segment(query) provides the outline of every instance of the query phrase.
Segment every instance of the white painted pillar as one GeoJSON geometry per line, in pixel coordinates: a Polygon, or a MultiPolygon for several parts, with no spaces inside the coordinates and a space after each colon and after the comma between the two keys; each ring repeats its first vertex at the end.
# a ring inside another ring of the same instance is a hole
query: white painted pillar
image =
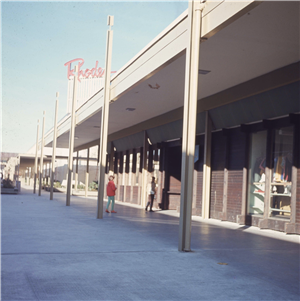
{"type": "Polygon", "coordinates": [[[193,189],[194,157],[195,150],[196,128],[197,107],[198,89],[198,80],[199,64],[200,46],[201,30],[202,12],[204,5],[199,0],[189,1],[188,20],[189,38],[186,53],[185,89],[184,102],[184,107],[182,145],[181,193],[180,212],[179,235],[179,240],[178,251],[190,251],[191,233],[191,217],[192,211],[193,189]]]}
{"type": "Polygon", "coordinates": [[[72,188],[73,168],[73,154],[74,148],[75,128],[75,112],[77,100],[77,77],[78,67],[77,64],[74,68],[74,72],[77,73],[74,75],[73,94],[72,104],[71,117],[71,124],[69,136],[69,152],[68,165],[67,184],[66,205],[66,206],[70,206],[70,200],[72,192],[72,188]]]}
{"type": "MultiPolygon", "coordinates": [[[[55,113],[54,126],[53,135],[52,154],[52,163],[51,176],[50,195],[50,200],[53,200],[53,189],[54,181],[55,167],[56,153],[57,135],[57,124],[58,106],[58,100],[57,98],[56,101],[55,113]]],[[[57,91],[56,96],[58,98],[59,94],[57,91]]]]}
{"type": "Polygon", "coordinates": [[[142,170],[142,178],[141,197],[141,207],[144,208],[145,208],[148,201],[148,196],[149,192],[147,192],[148,176],[147,156],[147,155],[149,147],[147,132],[145,130],[144,132],[143,153],[142,170]]]}
{"type": "Polygon", "coordinates": [[[88,147],[87,151],[87,155],[86,168],[85,183],[85,197],[89,196],[88,195],[89,178],[89,156],[90,150],[88,147]]]}
{"type": "Polygon", "coordinates": [[[38,148],[39,132],[39,121],[38,119],[37,129],[36,146],[35,160],[34,171],[34,183],[33,192],[35,195],[36,191],[36,182],[38,177],[39,179],[38,172],[38,148]]]}
{"type": "Polygon", "coordinates": [[[104,193],[105,171],[106,164],[107,142],[108,131],[109,113],[110,91],[111,62],[112,50],[113,32],[110,27],[113,26],[114,19],[113,16],[108,16],[108,24],[110,28],[107,32],[106,55],[105,72],[104,95],[104,101],[102,109],[102,113],[100,133],[100,158],[98,184],[97,212],[97,219],[103,219],[103,199],[104,193]]]}
{"type": "Polygon", "coordinates": [[[202,200],[202,218],[207,219],[209,218],[210,205],[210,201],[211,179],[211,133],[212,123],[208,111],[206,111],[205,133],[204,152],[203,176],[202,200]]]}
{"type": "Polygon", "coordinates": [[[43,113],[43,121],[42,132],[41,149],[40,164],[39,181],[39,194],[37,195],[41,196],[42,183],[43,171],[43,158],[44,142],[44,138],[45,122],[45,110],[43,113]]]}
{"type": "Polygon", "coordinates": [[[76,163],[75,178],[75,190],[79,189],[78,188],[78,168],[79,158],[78,160],[79,156],[79,152],[77,151],[76,163]]]}

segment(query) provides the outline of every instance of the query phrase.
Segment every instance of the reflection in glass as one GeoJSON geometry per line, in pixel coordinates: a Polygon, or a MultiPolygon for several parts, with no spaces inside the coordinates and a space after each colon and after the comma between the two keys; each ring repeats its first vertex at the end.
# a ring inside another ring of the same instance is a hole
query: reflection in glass
{"type": "Polygon", "coordinates": [[[265,183],[266,151],[267,131],[260,131],[262,132],[253,133],[251,134],[250,143],[250,162],[249,173],[248,180],[249,178],[248,189],[248,206],[247,210],[248,214],[257,215],[262,215],[264,212],[265,183]]]}
{"type": "Polygon", "coordinates": [[[291,195],[292,177],[291,179],[292,171],[292,162],[293,140],[293,127],[288,127],[276,130],[273,150],[273,157],[274,163],[272,173],[271,185],[270,200],[270,217],[274,217],[288,219],[290,218],[291,206],[291,195]]]}

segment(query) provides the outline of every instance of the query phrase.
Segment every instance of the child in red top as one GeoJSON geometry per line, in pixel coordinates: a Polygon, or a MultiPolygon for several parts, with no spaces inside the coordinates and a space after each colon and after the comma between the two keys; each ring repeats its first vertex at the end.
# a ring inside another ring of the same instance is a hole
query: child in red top
{"type": "Polygon", "coordinates": [[[113,179],[114,181],[114,176],[111,175],[109,178],[109,181],[107,187],[107,192],[108,200],[106,208],[106,212],[109,213],[110,213],[108,209],[109,209],[110,203],[112,203],[111,208],[111,213],[116,213],[118,212],[114,211],[115,193],[116,188],[117,189],[115,185],[113,179]]]}

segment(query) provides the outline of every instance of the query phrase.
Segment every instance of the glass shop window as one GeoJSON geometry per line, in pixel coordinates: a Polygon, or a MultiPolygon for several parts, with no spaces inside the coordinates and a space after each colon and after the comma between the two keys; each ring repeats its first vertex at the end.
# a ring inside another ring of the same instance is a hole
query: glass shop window
{"type": "Polygon", "coordinates": [[[286,219],[290,219],[291,209],[291,195],[292,179],[291,177],[292,173],[293,131],[293,127],[286,127],[275,131],[275,137],[273,151],[273,158],[274,162],[273,166],[271,182],[270,203],[270,217],[274,217],[286,219]]]}
{"type": "Polygon", "coordinates": [[[248,204],[247,213],[254,215],[263,215],[264,211],[265,184],[265,175],[266,151],[267,131],[260,131],[262,132],[253,133],[251,134],[250,143],[250,164],[248,179],[249,179],[248,186],[248,204]]]}

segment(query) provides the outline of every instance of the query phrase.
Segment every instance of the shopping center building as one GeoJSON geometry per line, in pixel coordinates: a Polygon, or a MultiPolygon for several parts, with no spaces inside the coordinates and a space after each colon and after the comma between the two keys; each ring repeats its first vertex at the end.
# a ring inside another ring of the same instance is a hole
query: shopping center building
{"type": "MultiPolygon", "coordinates": [[[[207,1],[202,12],[201,38],[199,42],[198,92],[196,111],[196,124],[193,177],[186,178],[193,181],[191,198],[192,214],[208,218],[281,231],[291,234],[300,234],[300,211],[299,114],[300,110],[299,85],[299,1],[253,2],[211,2],[207,1]]],[[[186,67],[188,58],[189,19],[188,10],[182,14],[111,78],[107,154],[107,173],[114,173],[118,188],[116,199],[122,202],[145,206],[145,184],[155,175],[157,183],[157,195],[155,206],[164,210],[180,210],[183,170],[189,168],[182,164],[183,151],[187,133],[184,127],[185,93],[187,85],[186,67]]],[[[99,132],[104,95],[102,88],[77,105],[75,119],[76,123],[74,152],[85,151],[100,144],[99,132]]],[[[58,123],[57,148],[69,148],[69,136],[71,124],[71,113],[58,123]]],[[[53,147],[53,128],[45,136],[45,147],[53,147]]]]}

